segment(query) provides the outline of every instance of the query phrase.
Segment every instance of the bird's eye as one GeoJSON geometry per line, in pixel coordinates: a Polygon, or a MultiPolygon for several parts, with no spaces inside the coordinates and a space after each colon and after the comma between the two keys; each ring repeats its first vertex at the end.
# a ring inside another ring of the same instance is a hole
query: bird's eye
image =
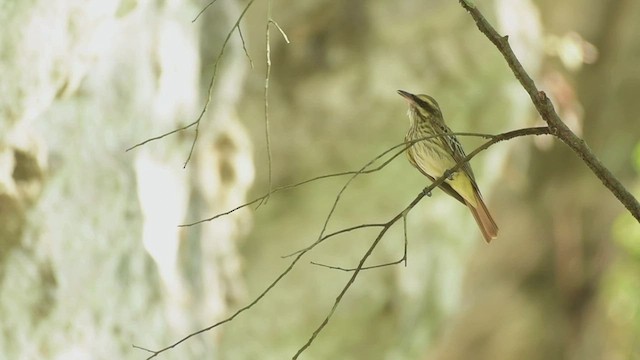
{"type": "Polygon", "coordinates": [[[425,109],[431,112],[435,112],[434,113],[438,112],[438,107],[433,101],[428,98],[419,98],[420,105],[425,109]]]}

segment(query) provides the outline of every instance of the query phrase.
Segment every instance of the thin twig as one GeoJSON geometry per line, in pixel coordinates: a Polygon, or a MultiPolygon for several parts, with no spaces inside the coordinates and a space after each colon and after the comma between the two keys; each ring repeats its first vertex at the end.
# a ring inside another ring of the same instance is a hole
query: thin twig
{"type": "MultiPolygon", "coordinates": [[[[208,100],[206,105],[201,114],[198,118],[196,122],[195,132],[187,158],[184,163],[183,166],[183,170],[187,165],[192,157],[199,134],[199,129],[201,121],[209,101],[210,101],[210,94],[209,96],[209,100],[208,100]]],[[[213,83],[210,85],[213,86],[213,83]]]]}
{"type": "Polygon", "coordinates": [[[268,189],[267,196],[262,199],[258,206],[260,206],[267,203],[268,199],[272,192],[272,156],[270,138],[269,109],[269,86],[271,70],[271,52],[270,41],[271,7],[271,0],[267,0],[267,19],[265,35],[266,49],[266,69],[264,91],[264,108],[265,130],[265,135],[267,152],[268,166],[268,189]]]}
{"type": "MultiPolygon", "coordinates": [[[[280,281],[285,276],[290,272],[295,265],[305,253],[302,253],[297,256],[281,274],[261,293],[251,302],[238,310],[233,314],[225,319],[205,328],[192,333],[186,336],[172,344],[166,347],[156,351],[140,348],[152,353],[153,354],[146,359],[149,360],[161,354],[178,346],[191,338],[211,330],[217,327],[233,320],[239,315],[252,307],[256,304],[274,288],[280,281]]],[[[139,348],[138,346],[134,345],[134,346],[139,348]]]]}
{"type": "Polygon", "coordinates": [[[173,134],[187,129],[195,125],[197,125],[198,121],[195,121],[191,123],[180,128],[178,128],[158,136],[150,138],[142,142],[136,144],[126,149],[125,152],[127,152],[141,146],[153,141],[161,139],[165,137],[173,134]]]}
{"type": "MultiPolygon", "coordinates": [[[[408,243],[406,235],[406,216],[403,216],[404,224],[404,241],[404,246],[403,255],[400,259],[395,261],[362,268],[362,270],[367,270],[390,266],[398,264],[404,262],[406,268],[407,251],[407,247],[408,243]]],[[[357,268],[346,268],[335,266],[328,265],[312,261],[310,263],[317,266],[324,267],[331,269],[339,270],[347,272],[355,271],[357,268]]],[[[361,228],[361,226],[354,226],[356,227],[341,230],[341,231],[325,236],[324,239],[331,237],[331,236],[350,231],[353,229],[361,228]]],[[[384,227],[388,224],[365,224],[369,227],[384,227]]]]}
{"type": "MultiPolygon", "coordinates": [[[[380,268],[394,265],[399,264],[404,262],[404,266],[407,267],[408,242],[407,231],[407,227],[406,214],[403,214],[402,218],[403,220],[403,236],[404,240],[403,253],[402,257],[398,260],[391,262],[376,265],[367,267],[363,267],[362,270],[367,270],[380,268]]],[[[348,272],[354,271],[358,268],[345,268],[318,263],[312,261],[311,264],[332,269],[340,270],[348,272]]],[[[386,224],[368,224],[377,227],[382,227],[386,226],[386,224]]],[[[332,234],[325,236],[325,240],[330,237],[337,234],[332,232],[332,234]]],[[[336,233],[340,233],[352,230],[350,229],[345,229],[336,233]]],[[[359,228],[358,226],[353,228],[359,228]]]]}
{"type": "MultiPolygon", "coordinates": [[[[228,215],[236,211],[241,209],[263,201],[272,194],[285,190],[292,189],[311,182],[324,179],[357,174],[368,174],[379,171],[388,165],[392,161],[404,152],[411,145],[418,142],[441,136],[460,136],[479,137],[487,139],[493,138],[494,135],[478,133],[462,132],[456,132],[454,133],[433,135],[407,142],[400,143],[386,150],[371,160],[368,164],[374,163],[396,149],[404,147],[387,160],[377,167],[361,171],[349,171],[318,176],[293,184],[286,185],[274,188],[271,192],[265,194],[246,203],[240,205],[228,211],[214,215],[214,216],[190,223],[178,225],[184,227],[192,226],[206,222],[212,221],[223,216],[228,215]]],[[[298,251],[287,256],[297,255],[298,251]]]]}
{"type": "Polygon", "coordinates": [[[248,10],[255,0],[250,0],[245,7],[241,13],[233,26],[226,36],[220,51],[214,63],[213,68],[213,73],[211,77],[207,92],[207,98],[202,110],[196,121],[197,122],[196,131],[189,154],[185,162],[183,167],[186,167],[192,156],[194,150],[198,135],[198,129],[200,122],[207,110],[211,102],[215,81],[217,77],[218,66],[223,57],[226,47],[235,29],[239,27],[240,22],[245,15],[248,10]]]}
{"type": "MultiPolygon", "coordinates": [[[[191,223],[180,225],[178,227],[187,227],[211,221],[234,212],[250,205],[261,202],[270,195],[280,191],[290,189],[312,182],[323,179],[355,174],[359,172],[355,171],[347,171],[338,173],[322,175],[293,184],[278,187],[272,190],[271,193],[267,193],[259,197],[225,212],[218,214],[214,216],[191,223]]],[[[377,168],[360,172],[364,174],[374,172],[380,170],[396,157],[406,150],[403,150],[397,153],[388,161],[387,161],[377,168]]],[[[406,144],[402,143],[387,150],[375,158],[378,159],[401,146],[406,144]]]]}
{"type": "Polygon", "coordinates": [[[264,204],[266,204],[271,194],[273,193],[272,188],[272,156],[270,132],[269,109],[269,86],[272,66],[271,57],[270,34],[270,28],[271,24],[275,25],[282,35],[287,44],[290,43],[286,34],[279,25],[278,23],[271,18],[271,0],[267,0],[267,22],[265,34],[266,38],[266,70],[264,92],[265,134],[267,151],[268,165],[268,194],[258,203],[258,207],[264,204]]]}
{"type": "MultiPolygon", "coordinates": [[[[208,88],[206,101],[199,115],[195,121],[188,125],[171,131],[156,137],[150,138],[127,149],[126,152],[148,143],[187,129],[195,125],[196,126],[194,138],[187,158],[183,166],[186,167],[190,160],[193,154],[198,136],[200,122],[207,110],[209,105],[211,102],[215,81],[217,77],[218,66],[223,57],[227,45],[231,36],[237,27],[239,30],[239,25],[244,16],[255,0],[250,0],[247,4],[230,30],[227,34],[220,50],[213,65],[213,71],[208,88]]],[[[205,7],[211,6],[216,1],[214,0],[205,7]]]]}
{"type": "MultiPolygon", "coordinates": [[[[392,225],[407,211],[414,207],[427,193],[423,190],[410,204],[408,207],[393,218],[385,225],[371,245],[360,261],[357,267],[348,281],[336,298],[332,307],[323,321],[316,329],[307,341],[296,353],[292,358],[294,360],[298,358],[313,342],[328,323],[335,312],[342,299],[361,271],[364,270],[364,264],[392,225]]],[[[429,187],[434,187],[435,182],[429,187]]]]}
{"type": "Polygon", "coordinates": [[[142,350],[146,352],[153,353],[155,353],[155,351],[139,346],[135,345],[132,345],[133,348],[136,349],[142,350]]]}
{"type": "Polygon", "coordinates": [[[404,266],[407,267],[407,253],[408,245],[407,226],[407,214],[405,214],[407,213],[403,214],[403,226],[404,246],[404,257],[403,255],[404,262],[404,266]]]}
{"type": "Polygon", "coordinates": [[[217,0],[212,0],[212,1],[208,3],[205,7],[203,7],[200,11],[195,17],[192,21],[193,24],[210,6],[214,4],[217,0]]]}
{"type": "Polygon", "coordinates": [[[459,0],[462,7],[470,13],[478,28],[496,47],[503,56],[517,79],[529,95],[537,111],[552,131],[552,135],[558,138],[576,153],[587,165],[591,170],[601,181],[618,199],[640,223],[640,203],[604,165],[599,160],[584,141],[571,131],[567,125],[561,120],[552,103],[545,93],[539,90],[532,79],[525,70],[513,52],[508,41],[508,36],[501,36],[474,5],[466,0],[459,0]]]}
{"type": "MultiPolygon", "coordinates": [[[[342,229],[329,234],[323,236],[322,241],[324,241],[330,238],[338,235],[356,230],[368,228],[383,227],[387,224],[385,223],[373,223],[369,224],[362,224],[342,229]]],[[[290,256],[285,256],[282,258],[288,257],[290,256]]]]}
{"type": "Polygon", "coordinates": [[[250,63],[250,65],[252,69],[254,68],[254,64],[252,59],[247,49],[246,44],[241,28],[241,26],[238,26],[237,28],[242,44],[242,45],[244,52],[250,63]]]}
{"type": "Polygon", "coordinates": [[[281,34],[287,44],[290,44],[290,41],[288,37],[284,31],[276,21],[270,18],[269,21],[270,23],[274,24],[281,34]]]}
{"type": "MultiPolygon", "coordinates": [[[[403,257],[395,261],[380,264],[371,266],[364,267],[360,270],[369,270],[396,265],[405,262],[406,264],[406,248],[405,246],[403,257]]],[[[342,267],[329,265],[312,261],[311,260],[310,264],[330,269],[343,271],[348,272],[356,271],[357,268],[344,268],[342,267]]],[[[405,245],[406,247],[406,242],[405,245]]]]}

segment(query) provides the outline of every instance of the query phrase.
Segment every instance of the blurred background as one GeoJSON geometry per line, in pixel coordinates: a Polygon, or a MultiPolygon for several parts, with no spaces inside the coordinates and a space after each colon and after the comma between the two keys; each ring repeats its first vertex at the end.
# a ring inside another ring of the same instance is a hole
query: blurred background
{"type": "MultiPolygon", "coordinates": [[[[231,36],[221,61],[215,62],[225,40],[248,1],[218,0],[195,22],[191,22],[207,2],[180,0],[0,1],[0,211],[0,359],[141,359],[149,355],[131,345],[158,349],[226,317],[258,296],[291,262],[283,256],[315,242],[345,177],[322,180],[272,195],[267,202],[197,226],[178,227],[231,209],[269,191],[264,116],[266,0],[254,1],[240,24],[248,57],[236,30],[231,36]],[[187,166],[195,127],[126,152],[134,144],[192,123],[201,112],[215,67],[216,79],[211,102],[198,128],[198,138],[187,166]]],[[[418,204],[407,216],[408,263],[361,272],[328,325],[301,359],[640,359],[640,226],[572,152],[551,137],[521,138],[496,145],[472,160],[476,177],[501,232],[493,243],[485,245],[468,210],[438,190],[418,204]]],[[[543,124],[500,55],[456,1],[436,0],[273,0],[271,15],[288,35],[289,44],[273,26],[270,33],[272,66],[269,100],[273,185],[279,186],[330,173],[355,170],[403,139],[408,127],[405,102],[395,90],[434,95],[453,131],[494,133],[543,124]]],[[[640,148],[638,131],[640,82],[640,3],[632,0],[486,0],[476,4],[502,34],[506,34],[524,66],[553,101],[563,120],[580,135],[627,188],[639,195],[640,148]]],[[[258,304],[229,323],[194,338],[159,357],[163,359],[290,359],[324,318],[351,274],[312,265],[310,261],[349,268],[356,265],[377,234],[374,230],[362,230],[331,239],[312,251],[258,304]]],[[[384,222],[396,215],[429,183],[401,156],[379,172],[358,177],[347,189],[327,227],[329,232],[360,224],[384,222]]],[[[402,223],[393,227],[373,253],[370,264],[398,260],[404,251],[402,223]]],[[[476,138],[460,138],[468,153],[482,141],[476,138]]]]}

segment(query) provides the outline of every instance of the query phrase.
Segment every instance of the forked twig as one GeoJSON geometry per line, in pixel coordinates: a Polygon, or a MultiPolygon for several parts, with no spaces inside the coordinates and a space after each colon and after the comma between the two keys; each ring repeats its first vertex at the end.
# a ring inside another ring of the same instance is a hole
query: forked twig
{"type": "MultiPolygon", "coordinates": [[[[402,216],[403,222],[403,227],[404,243],[403,254],[401,258],[395,261],[385,263],[371,266],[364,267],[360,270],[367,270],[380,268],[390,266],[396,265],[404,262],[405,268],[407,265],[408,240],[407,233],[407,229],[406,214],[402,216]]],[[[347,268],[335,266],[328,265],[321,263],[310,261],[311,264],[326,268],[348,272],[354,271],[358,268],[347,268]]],[[[374,224],[379,227],[383,227],[387,224],[374,224]]]]}
{"type": "Polygon", "coordinates": [[[196,22],[201,15],[211,6],[218,0],[213,0],[210,2],[204,7],[201,10],[194,18],[192,21],[192,23],[196,22]]]}
{"type": "MultiPolygon", "coordinates": [[[[199,115],[194,122],[190,123],[190,124],[155,137],[150,138],[134,145],[124,151],[129,151],[153,141],[158,140],[173,134],[187,129],[195,125],[196,126],[195,133],[188,155],[183,167],[186,167],[192,157],[198,137],[200,123],[210,104],[212,99],[214,85],[217,78],[217,73],[219,64],[223,57],[228,43],[233,32],[238,29],[241,21],[255,0],[250,0],[245,7],[230,30],[227,34],[220,50],[213,65],[213,71],[208,88],[206,101],[199,115]]],[[[207,8],[217,1],[213,0],[199,13],[193,21],[195,21],[207,8]]]]}

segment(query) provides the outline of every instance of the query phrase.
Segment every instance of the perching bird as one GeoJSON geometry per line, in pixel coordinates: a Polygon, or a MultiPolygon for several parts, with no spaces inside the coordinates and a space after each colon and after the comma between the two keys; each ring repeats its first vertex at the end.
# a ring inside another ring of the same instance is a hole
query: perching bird
{"type": "MultiPolygon", "coordinates": [[[[399,94],[409,102],[409,109],[408,113],[411,126],[405,138],[407,142],[415,142],[407,151],[408,157],[411,164],[432,181],[440,177],[449,169],[453,167],[466,156],[460,143],[444,122],[443,116],[438,104],[433,98],[427,95],[415,95],[402,90],[398,90],[399,94]],[[416,141],[427,137],[430,138],[420,141],[416,141]]],[[[459,170],[451,174],[439,187],[448,194],[467,206],[473,215],[487,243],[496,238],[498,233],[498,228],[487,208],[483,200],[469,163],[465,163],[459,170]]]]}

